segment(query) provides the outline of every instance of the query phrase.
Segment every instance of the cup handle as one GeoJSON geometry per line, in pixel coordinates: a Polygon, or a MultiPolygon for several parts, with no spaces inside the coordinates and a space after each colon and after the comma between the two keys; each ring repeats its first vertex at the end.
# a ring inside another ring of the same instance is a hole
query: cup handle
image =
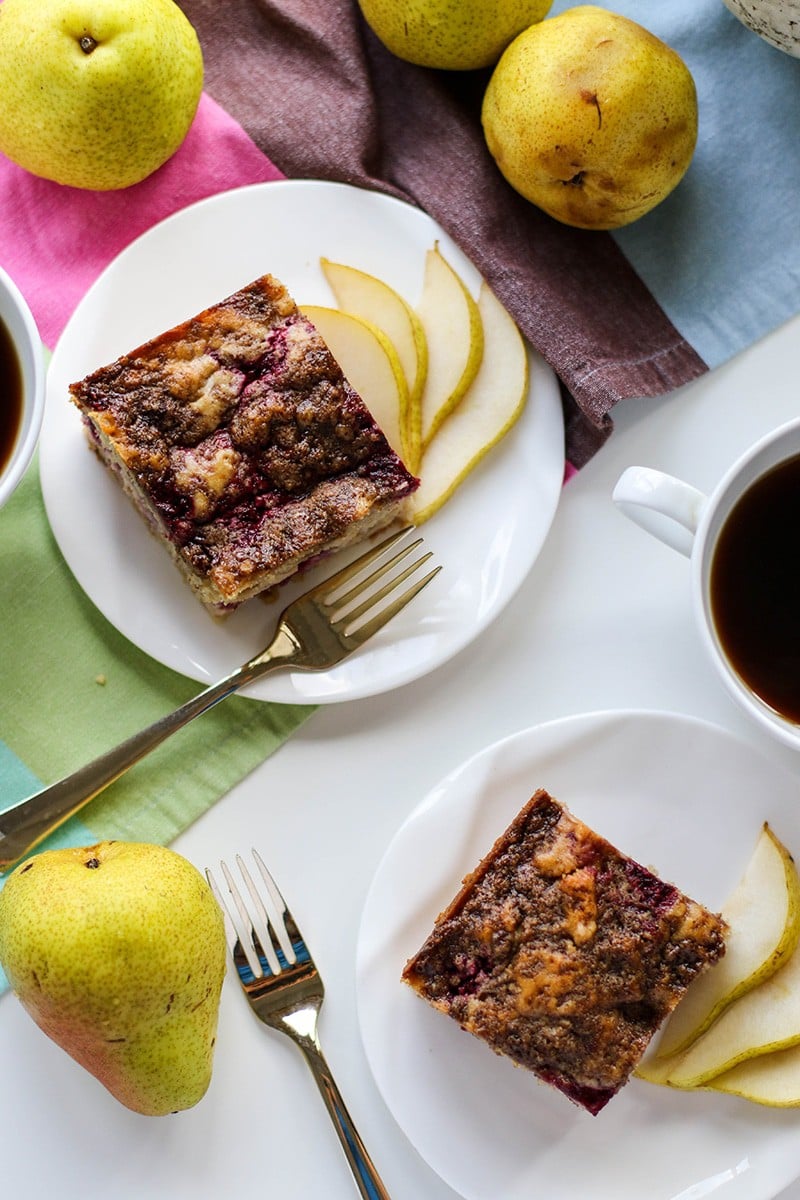
{"type": "Polygon", "coordinates": [[[633,466],[626,469],[620,477],[612,493],[612,499],[621,512],[650,534],[687,557],[691,555],[695,534],[708,497],[693,486],[673,476],[652,468],[633,466]]]}

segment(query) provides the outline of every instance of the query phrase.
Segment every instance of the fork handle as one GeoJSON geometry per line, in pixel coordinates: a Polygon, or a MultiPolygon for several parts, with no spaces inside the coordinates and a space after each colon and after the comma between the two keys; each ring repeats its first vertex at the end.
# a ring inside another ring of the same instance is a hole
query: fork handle
{"type": "Polygon", "coordinates": [[[389,1200],[389,1196],[359,1135],[324,1057],[317,1043],[307,1038],[298,1038],[297,1042],[304,1054],[331,1117],[360,1194],[366,1200],[389,1200]]]}
{"type": "Polygon", "coordinates": [[[282,626],[269,647],[224,679],[208,687],[174,710],[85,765],[0,814],[0,872],[8,869],[103,790],[178,730],[241,688],[269,671],[285,665],[294,653],[295,646],[282,626]]]}

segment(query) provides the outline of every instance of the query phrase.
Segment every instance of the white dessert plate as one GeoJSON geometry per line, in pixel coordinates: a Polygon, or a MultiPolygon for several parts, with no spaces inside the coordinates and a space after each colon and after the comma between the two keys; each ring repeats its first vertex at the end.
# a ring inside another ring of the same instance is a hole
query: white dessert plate
{"type": "MultiPolygon", "coordinates": [[[[67,385],[269,271],[283,281],[299,303],[334,303],[318,264],[321,254],[383,277],[414,304],[420,296],[425,253],[435,242],[471,288],[479,288],[478,273],[442,229],[422,212],[393,198],[341,184],[313,181],[289,181],[254,185],[218,195],[184,209],[145,233],[110,265],[83,298],[59,340],[48,371],[47,403],[40,448],[41,478],[48,517],[57,542],[78,583],[106,618],[134,644],[174,670],[207,684],[227,674],[266,644],[282,604],[335,568],[335,558],[306,575],[301,589],[288,584],[274,604],[251,602],[220,623],[205,612],[112,477],[86,447],[77,410],[67,400],[67,385]]],[[[359,652],[328,673],[280,672],[249,687],[249,696],[295,704],[340,701],[380,693],[419,677],[449,659],[481,632],[510,599],[537,557],[556,510],[564,473],[563,419],[556,378],[540,357],[532,354],[530,399],[518,424],[421,532],[443,571],[418,599],[359,652]]]]}
{"type": "Polygon", "coordinates": [[[385,854],[368,894],[359,935],[357,973],[359,1017],[365,1049],[375,1080],[392,1114],[423,1159],[466,1200],[577,1200],[696,1200],[718,1193],[727,1200],[768,1200],[800,1175],[800,1112],[762,1107],[721,1093],[673,1091],[634,1079],[594,1118],[526,1071],[499,1057],[399,981],[404,962],[421,946],[436,917],[536,788],[543,786],[604,837],[717,911],[740,877],[766,819],[794,852],[800,851],[799,780],[727,732],[709,724],[668,713],[623,711],[587,714],[528,729],[486,749],[447,776],[404,823],[385,854]]]}

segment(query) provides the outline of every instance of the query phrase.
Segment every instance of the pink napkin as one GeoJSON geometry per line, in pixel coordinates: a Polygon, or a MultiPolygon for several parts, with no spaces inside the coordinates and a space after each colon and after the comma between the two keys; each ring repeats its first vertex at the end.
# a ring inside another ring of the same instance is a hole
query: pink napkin
{"type": "Polygon", "coordinates": [[[176,211],[207,196],[252,183],[285,178],[242,129],[214,100],[204,93],[190,131],[178,152],[153,175],[132,187],[120,191],[94,192],[71,188],[33,176],[0,155],[0,262],[17,284],[30,305],[45,344],[52,348],[79,300],[104,268],[122,249],[151,226],[176,211]]]}

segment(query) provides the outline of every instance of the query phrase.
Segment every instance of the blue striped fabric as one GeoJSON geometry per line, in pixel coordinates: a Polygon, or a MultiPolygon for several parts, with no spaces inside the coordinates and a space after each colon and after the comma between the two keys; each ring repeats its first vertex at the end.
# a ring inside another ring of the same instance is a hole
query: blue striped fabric
{"type": "MultiPolygon", "coordinates": [[[[718,0],[671,0],[657,5],[650,0],[615,0],[600,5],[635,20],[677,50],[693,74],[698,91],[699,133],[693,161],[679,186],[648,215],[613,234],[623,251],[677,328],[712,369],[800,312],[800,240],[797,230],[800,207],[800,139],[796,134],[800,108],[800,63],[748,29],[718,0]]],[[[554,0],[551,16],[574,6],[571,0],[554,0]]]]}

